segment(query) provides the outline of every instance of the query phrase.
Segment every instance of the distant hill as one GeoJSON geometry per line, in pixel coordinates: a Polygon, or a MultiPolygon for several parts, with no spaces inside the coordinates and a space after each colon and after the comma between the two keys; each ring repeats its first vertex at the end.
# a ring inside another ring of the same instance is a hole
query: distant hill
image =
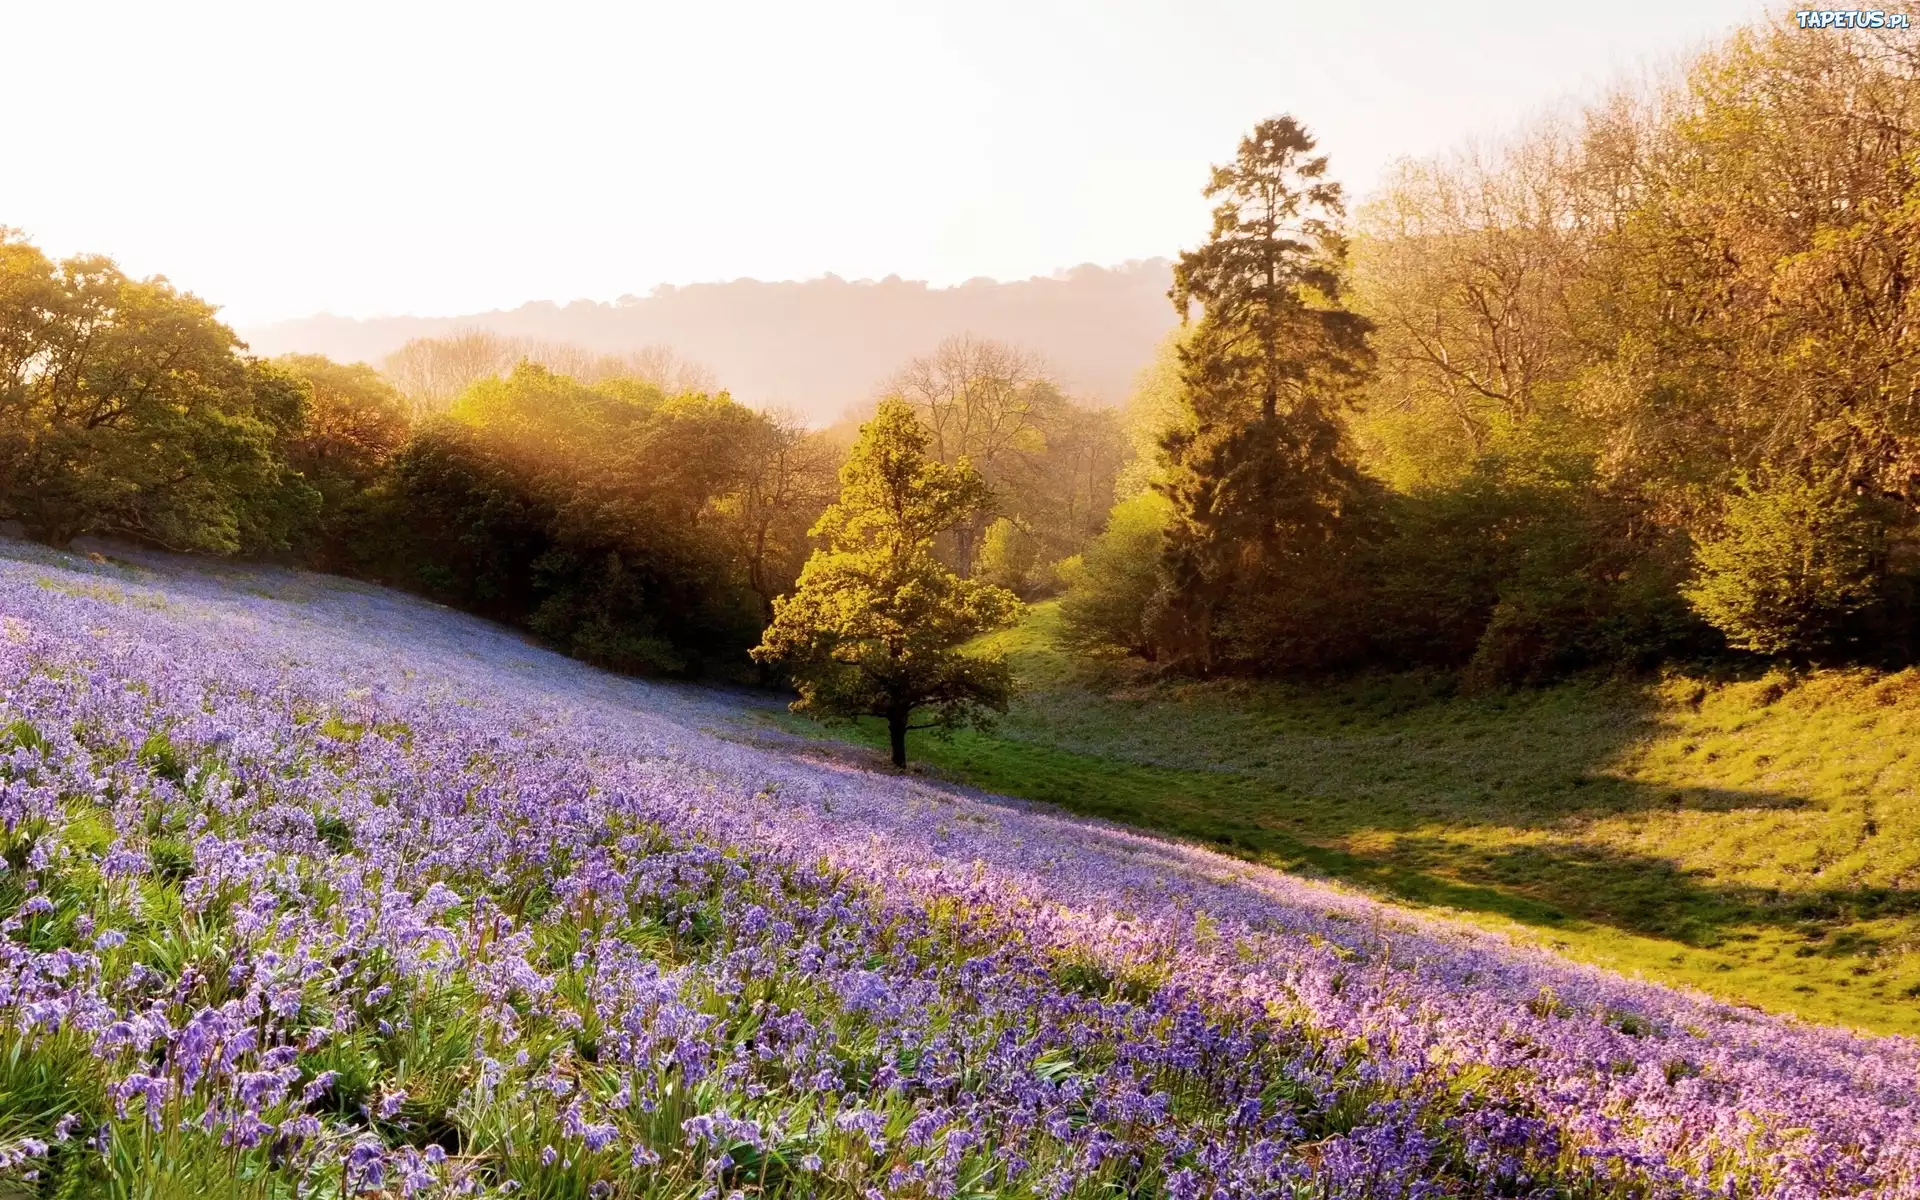
{"type": "Polygon", "coordinates": [[[240,331],[257,354],[307,352],[375,364],[411,339],[479,328],[510,336],[574,343],[597,352],[620,353],[663,343],[685,358],[708,366],[739,399],[758,405],[787,405],[824,422],[872,395],[879,384],[911,357],[929,352],[943,337],[964,332],[1016,343],[1041,352],[1070,392],[1085,401],[1119,403],[1176,319],[1166,296],[1172,278],[1169,261],[1157,258],[1108,269],[1086,264],[1053,277],[1007,282],[979,279],[944,289],[892,276],[878,282],[851,282],[832,276],[801,282],[737,281],[656,289],[648,298],[626,296],[615,302],[530,303],[515,309],[441,318],[402,316],[362,320],[320,315],[240,331]]]}

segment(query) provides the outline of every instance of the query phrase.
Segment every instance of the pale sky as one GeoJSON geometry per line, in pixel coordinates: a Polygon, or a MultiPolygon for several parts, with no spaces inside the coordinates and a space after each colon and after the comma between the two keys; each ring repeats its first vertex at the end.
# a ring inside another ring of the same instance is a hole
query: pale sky
{"type": "Polygon", "coordinates": [[[219,305],[238,326],[313,313],[446,315],[541,300],[610,299],[659,285],[739,278],[1013,278],[1173,253],[1205,235],[1204,177],[1256,120],[1285,110],[1308,122],[1351,192],[1364,193],[1390,161],[1509,131],[1535,113],[1672,58],[1765,11],[1759,0],[1343,0],[958,0],[952,3],[781,2],[433,3],[0,0],[0,111],[10,115],[0,169],[0,217],[51,252],[104,251],[134,274],[161,273],[219,305]]]}

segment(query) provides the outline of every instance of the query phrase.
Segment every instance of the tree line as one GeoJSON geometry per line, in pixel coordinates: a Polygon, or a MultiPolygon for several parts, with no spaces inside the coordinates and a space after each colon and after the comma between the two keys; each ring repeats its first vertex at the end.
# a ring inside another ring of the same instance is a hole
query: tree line
{"type": "MultiPolygon", "coordinates": [[[[613,670],[773,681],[780,668],[749,658],[816,544],[844,544],[840,472],[855,439],[849,429],[810,430],[790,415],[754,410],[715,388],[710,374],[658,347],[618,357],[477,332],[411,343],[377,369],[311,355],[253,358],[210,305],[158,278],[134,280],[97,255],[54,261],[17,233],[0,231],[0,516],[55,544],[86,534],[126,537],[175,551],[273,558],[413,589],[444,603],[524,628],[559,649],[613,670]]],[[[927,462],[970,481],[922,556],[956,578],[976,575],[1031,596],[1058,585],[1049,568],[1101,529],[1123,453],[1117,417],[1073,403],[1034,355],[991,341],[958,336],[901,368],[879,408],[925,428],[927,462]]]]}
{"type": "Polygon", "coordinates": [[[1007,700],[1006,664],[955,655],[963,639],[1016,619],[1022,601],[1058,594],[1067,646],[1207,676],[1436,666],[1497,686],[1732,654],[1893,665],[1913,661],[1920,558],[1920,341],[1912,309],[1920,264],[1920,53],[1901,41],[1760,27],[1735,36],[1659,86],[1613,95],[1489,150],[1403,165],[1380,195],[1351,217],[1327,159],[1293,117],[1262,121],[1207,181],[1213,226],[1175,265],[1170,299],[1183,322],[1124,413],[1074,403],[1038,358],[1011,344],[954,336],[888,379],[867,418],[822,431],[738,404],[697,367],[658,349],[621,357],[475,334],[412,343],[377,370],[306,356],[256,360],[201,300],[89,256],[53,262],[16,234],[0,239],[0,515],[51,541],[104,532],[187,551],[278,556],[405,587],[526,629],[565,652],[620,670],[793,681],[814,712],[885,717],[899,758],[908,728],[969,722],[1007,700]]]}
{"type": "Polygon", "coordinates": [[[1176,264],[1175,307],[1193,314],[1143,389],[1139,408],[1155,432],[1152,461],[1076,564],[1062,614],[1074,645],[1143,655],[1182,670],[1272,673],[1433,664],[1490,683],[1530,683],[1577,671],[1744,654],[1884,664],[1913,662],[1920,481],[1920,392],[1916,392],[1920,53],[1901,39],[1814,36],[1780,26],[1746,30],[1663,82],[1543,123],[1498,148],[1408,164],[1352,219],[1307,131],[1287,117],[1263,123],[1209,182],[1217,206],[1210,238],[1176,264]]]}

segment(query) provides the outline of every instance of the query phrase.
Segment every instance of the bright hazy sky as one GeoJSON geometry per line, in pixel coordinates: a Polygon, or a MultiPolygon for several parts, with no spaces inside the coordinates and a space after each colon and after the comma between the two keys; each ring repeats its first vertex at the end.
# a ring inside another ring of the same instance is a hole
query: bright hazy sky
{"type": "Polygon", "coordinates": [[[22,228],[49,252],[109,252],[134,274],[161,273],[217,303],[240,325],[317,312],[453,314],[542,299],[609,299],[658,285],[733,278],[1010,278],[1173,253],[1205,234],[1204,174],[1257,118],[1288,110],[1310,124],[1350,190],[1364,192],[1390,161],[1508,130],[1545,107],[1666,61],[1762,11],[1758,0],[1104,0],[958,0],[952,3],[777,2],[431,3],[0,0],[0,110],[11,118],[0,168],[0,223],[22,228]]]}

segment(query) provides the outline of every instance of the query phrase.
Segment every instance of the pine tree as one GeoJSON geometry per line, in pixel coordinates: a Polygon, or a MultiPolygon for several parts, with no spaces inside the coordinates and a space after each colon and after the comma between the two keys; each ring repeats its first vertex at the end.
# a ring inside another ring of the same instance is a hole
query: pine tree
{"type": "Polygon", "coordinates": [[[1344,213],[1340,186],[1326,178],[1327,159],[1311,155],[1316,143],[1291,116],[1262,121],[1241,143],[1234,163],[1215,168],[1205,194],[1218,200],[1208,242],[1178,258],[1170,297],[1186,322],[1196,301],[1202,314],[1180,347],[1180,372],[1188,411],[1162,442],[1166,473],[1160,487],[1175,509],[1166,534],[1167,583],[1157,624],[1173,655],[1210,672],[1218,658],[1220,613],[1237,588],[1265,572],[1283,571],[1287,558],[1311,555],[1335,539],[1364,482],[1344,454],[1339,409],[1370,366],[1365,319],[1341,306],[1345,244],[1336,224],[1344,213]]]}
{"type": "Polygon", "coordinates": [[[976,514],[989,500],[988,486],[964,459],[950,466],[929,458],[927,435],[907,403],[889,399],[865,427],[841,473],[842,493],[812,530],[825,544],[806,563],[793,594],[776,599],[774,618],[752,655],[760,662],[784,664],[792,673],[801,696],[793,710],[834,718],[870,715],[887,720],[894,766],[906,765],[906,734],[913,729],[948,729],[982,722],[990,711],[1004,710],[1014,686],[1005,659],[965,654],[956,649],[966,640],[1017,622],[1023,606],[1004,589],[959,577],[937,561],[933,539],[976,514]]]}

